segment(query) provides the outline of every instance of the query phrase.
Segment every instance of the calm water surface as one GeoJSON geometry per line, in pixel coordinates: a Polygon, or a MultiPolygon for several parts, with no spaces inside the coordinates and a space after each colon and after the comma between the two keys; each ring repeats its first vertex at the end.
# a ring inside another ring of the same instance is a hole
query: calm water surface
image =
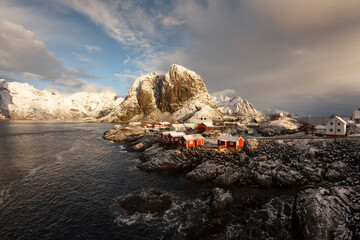
{"type": "Polygon", "coordinates": [[[170,225],[176,230],[181,224],[181,220],[174,216],[166,222],[154,222],[151,216],[136,216],[126,217],[117,206],[116,200],[134,192],[145,191],[149,189],[156,189],[168,192],[181,199],[183,207],[199,194],[204,187],[191,183],[175,175],[146,173],[140,171],[135,167],[139,162],[138,158],[139,154],[125,152],[121,144],[104,141],[101,137],[104,131],[111,128],[113,124],[106,124],[43,122],[11,121],[1,121],[0,126],[0,239],[142,239],[153,239],[162,238],[170,225]]]}

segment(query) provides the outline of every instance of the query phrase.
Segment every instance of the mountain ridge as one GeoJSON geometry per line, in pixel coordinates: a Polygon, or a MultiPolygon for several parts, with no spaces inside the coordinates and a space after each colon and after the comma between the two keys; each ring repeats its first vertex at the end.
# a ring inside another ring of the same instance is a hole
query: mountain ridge
{"type": "Polygon", "coordinates": [[[90,92],[80,92],[70,95],[62,95],[57,90],[51,89],[46,89],[41,91],[32,86],[27,83],[13,82],[7,82],[3,79],[0,79],[0,119],[29,120],[91,120],[99,118],[106,114],[123,100],[122,98],[117,98],[115,93],[107,92],[98,93],[90,92]]]}
{"type": "Polygon", "coordinates": [[[158,74],[153,72],[139,77],[130,89],[124,101],[107,116],[101,120],[107,122],[146,121],[157,121],[161,120],[174,121],[193,121],[198,118],[209,119],[221,119],[222,115],[213,99],[208,92],[202,78],[196,73],[180,65],[173,64],[165,75],[158,74]]]}

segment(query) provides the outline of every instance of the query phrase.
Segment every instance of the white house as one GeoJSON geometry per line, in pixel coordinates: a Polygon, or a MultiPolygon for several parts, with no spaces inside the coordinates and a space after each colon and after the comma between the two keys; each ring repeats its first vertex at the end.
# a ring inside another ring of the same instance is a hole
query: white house
{"type": "Polygon", "coordinates": [[[359,124],[360,122],[360,107],[359,109],[354,111],[352,115],[352,120],[356,123],[354,124],[359,124]]]}
{"type": "Polygon", "coordinates": [[[326,135],[329,136],[345,136],[346,134],[346,123],[342,118],[338,116],[335,116],[329,120],[326,124],[326,135]]]}
{"type": "Polygon", "coordinates": [[[183,124],[171,124],[170,126],[170,130],[173,131],[186,131],[186,126],[183,124]]]}

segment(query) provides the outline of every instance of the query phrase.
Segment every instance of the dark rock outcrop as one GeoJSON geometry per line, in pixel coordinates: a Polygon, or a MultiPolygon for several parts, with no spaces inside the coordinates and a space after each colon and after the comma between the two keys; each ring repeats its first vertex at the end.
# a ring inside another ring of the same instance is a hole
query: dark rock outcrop
{"type": "Polygon", "coordinates": [[[328,189],[321,188],[315,189],[308,189],[298,195],[295,205],[294,235],[298,239],[314,239],[318,240],[337,239],[350,240],[352,239],[360,239],[360,194],[350,188],[336,187],[328,189]]]}
{"type": "Polygon", "coordinates": [[[127,215],[132,215],[136,213],[149,213],[154,214],[157,216],[163,216],[166,210],[167,210],[171,207],[172,203],[171,197],[164,193],[160,192],[156,190],[151,190],[151,191],[134,194],[118,200],[119,206],[126,211],[127,215]]]}
{"type": "Polygon", "coordinates": [[[215,188],[213,189],[212,189],[210,197],[210,208],[212,212],[213,215],[217,217],[223,215],[226,211],[232,204],[233,202],[233,198],[230,190],[227,190],[219,188],[215,188]]]}

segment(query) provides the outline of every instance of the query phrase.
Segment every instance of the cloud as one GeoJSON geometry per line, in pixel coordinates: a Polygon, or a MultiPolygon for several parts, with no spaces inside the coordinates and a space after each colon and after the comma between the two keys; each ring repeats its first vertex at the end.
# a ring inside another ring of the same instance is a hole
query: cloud
{"type": "Polygon", "coordinates": [[[26,78],[41,80],[44,80],[45,78],[45,77],[40,75],[28,72],[23,72],[22,76],[26,78]]]}
{"type": "Polygon", "coordinates": [[[62,68],[62,63],[60,59],[56,58],[54,54],[48,51],[42,42],[34,39],[34,33],[26,29],[22,26],[6,21],[0,19],[0,71],[7,73],[24,73],[28,76],[32,75],[32,77],[39,76],[42,78],[54,79],[61,76],[62,68]]]}
{"type": "Polygon", "coordinates": [[[58,0],[57,2],[70,8],[88,17],[95,23],[103,28],[107,35],[125,45],[130,46],[134,46],[149,47],[149,43],[144,39],[138,36],[138,33],[135,33],[130,27],[119,11],[117,11],[118,3],[116,2],[110,3],[102,1],[96,0],[58,0]]]}
{"type": "Polygon", "coordinates": [[[211,93],[211,95],[215,97],[224,96],[235,96],[236,94],[235,90],[233,89],[225,89],[223,90],[211,93]]]}
{"type": "Polygon", "coordinates": [[[13,23],[23,26],[27,29],[31,29],[32,32],[36,33],[36,38],[47,44],[51,43],[52,45],[57,44],[70,46],[87,39],[86,30],[83,23],[78,21],[73,21],[73,18],[68,18],[63,16],[68,14],[69,10],[58,4],[52,0],[50,1],[44,1],[30,0],[25,2],[22,0],[0,0],[0,18],[13,23]]]}
{"type": "Polygon", "coordinates": [[[187,66],[202,76],[210,92],[216,92],[220,89],[232,89],[242,97],[261,107],[274,107],[300,113],[319,112],[337,112],[342,114],[351,111],[360,101],[360,95],[353,94],[353,89],[360,89],[360,72],[358,67],[360,63],[360,50],[358,46],[360,41],[360,10],[358,1],[303,1],[254,1],[245,1],[221,2],[211,0],[200,2],[186,0],[178,3],[169,15],[186,22],[186,29],[181,32],[185,46],[168,53],[167,57],[156,63],[159,66],[164,66],[172,61],[187,66]],[[350,99],[349,94],[352,98],[352,105],[350,99]]]}
{"type": "Polygon", "coordinates": [[[89,92],[109,92],[113,93],[115,92],[112,87],[101,86],[97,84],[88,82],[77,78],[72,76],[67,76],[65,75],[55,80],[55,83],[59,85],[67,87],[68,88],[64,90],[67,92],[74,92],[74,89],[89,92]]]}
{"type": "Polygon", "coordinates": [[[97,79],[97,76],[89,75],[83,70],[64,67],[62,61],[58,58],[46,48],[43,42],[34,39],[34,33],[26,29],[22,26],[11,22],[5,21],[0,19],[0,75],[4,76],[8,79],[17,79],[17,77],[22,77],[28,80],[32,79],[45,81],[70,88],[90,91],[94,91],[95,88],[101,91],[110,89],[78,79],[78,77],[89,79],[97,79]]]}
{"type": "MultiPolygon", "coordinates": [[[[354,93],[359,87],[359,69],[360,51],[358,45],[360,41],[360,2],[356,0],[339,1],[335,0],[294,1],[288,0],[263,1],[257,0],[245,1],[187,0],[170,2],[163,0],[149,2],[125,0],[121,1],[113,0],[52,0],[53,4],[62,7],[61,13],[81,13],[102,29],[107,36],[116,40],[127,59],[120,59],[132,72],[124,71],[118,74],[119,81],[125,81],[124,85],[141,74],[154,71],[162,73],[167,72],[171,63],[178,63],[200,74],[210,92],[219,92],[219,89],[230,89],[260,107],[274,107],[300,113],[313,112],[350,111],[360,100],[360,95],[354,93]]],[[[9,49],[0,44],[0,55],[8,52],[6,57],[0,57],[0,75],[15,72],[30,78],[58,79],[63,84],[82,87],[84,83],[78,81],[78,77],[88,78],[92,76],[75,67],[66,69],[61,62],[43,46],[43,50],[35,53],[42,56],[43,60],[27,61],[38,57],[27,57],[26,53],[42,47],[32,45],[36,40],[32,37],[20,37],[20,41],[32,42],[25,50],[9,49]],[[9,64],[14,57],[13,63],[19,61],[19,65],[9,64]],[[44,62],[48,65],[37,64],[44,62]]],[[[26,22],[29,15],[34,20],[34,13],[47,11],[43,10],[23,11],[16,12],[0,3],[0,15],[5,15],[9,18],[19,15],[19,21],[26,22]]],[[[90,53],[99,52],[94,45],[82,46],[90,53]]],[[[35,25],[42,26],[44,21],[40,18],[35,25]]],[[[11,45],[17,41],[8,41],[11,45]]]]}
{"type": "Polygon", "coordinates": [[[96,51],[98,52],[102,52],[102,48],[98,46],[85,44],[84,47],[89,53],[96,52],[96,51]]]}
{"type": "Polygon", "coordinates": [[[116,76],[119,82],[120,81],[133,81],[139,77],[141,75],[125,74],[116,73],[116,74],[113,75],[116,76]]]}
{"type": "Polygon", "coordinates": [[[289,33],[292,33],[308,31],[315,31],[348,24],[360,20],[360,2],[356,0],[348,0],[344,1],[332,0],[292,1],[286,0],[275,0],[271,1],[254,0],[250,1],[246,1],[245,3],[249,9],[253,12],[261,24],[265,24],[272,29],[275,29],[289,33]]]}
{"type": "Polygon", "coordinates": [[[162,24],[168,27],[177,26],[178,26],[182,25],[186,23],[185,21],[180,21],[175,19],[175,18],[167,16],[168,17],[163,17],[162,20],[162,24]]]}
{"type": "Polygon", "coordinates": [[[88,63],[86,62],[90,62],[90,59],[85,57],[80,54],[73,52],[72,54],[77,57],[80,61],[88,63]]]}
{"type": "Polygon", "coordinates": [[[83,78],[92,79],[98,79],[99,77],[92,75],[88,74],[82,69],[76,68],[78,69],[67,68],[69,67],[64,67],[64,72],[69,75],[83,78]]]}

